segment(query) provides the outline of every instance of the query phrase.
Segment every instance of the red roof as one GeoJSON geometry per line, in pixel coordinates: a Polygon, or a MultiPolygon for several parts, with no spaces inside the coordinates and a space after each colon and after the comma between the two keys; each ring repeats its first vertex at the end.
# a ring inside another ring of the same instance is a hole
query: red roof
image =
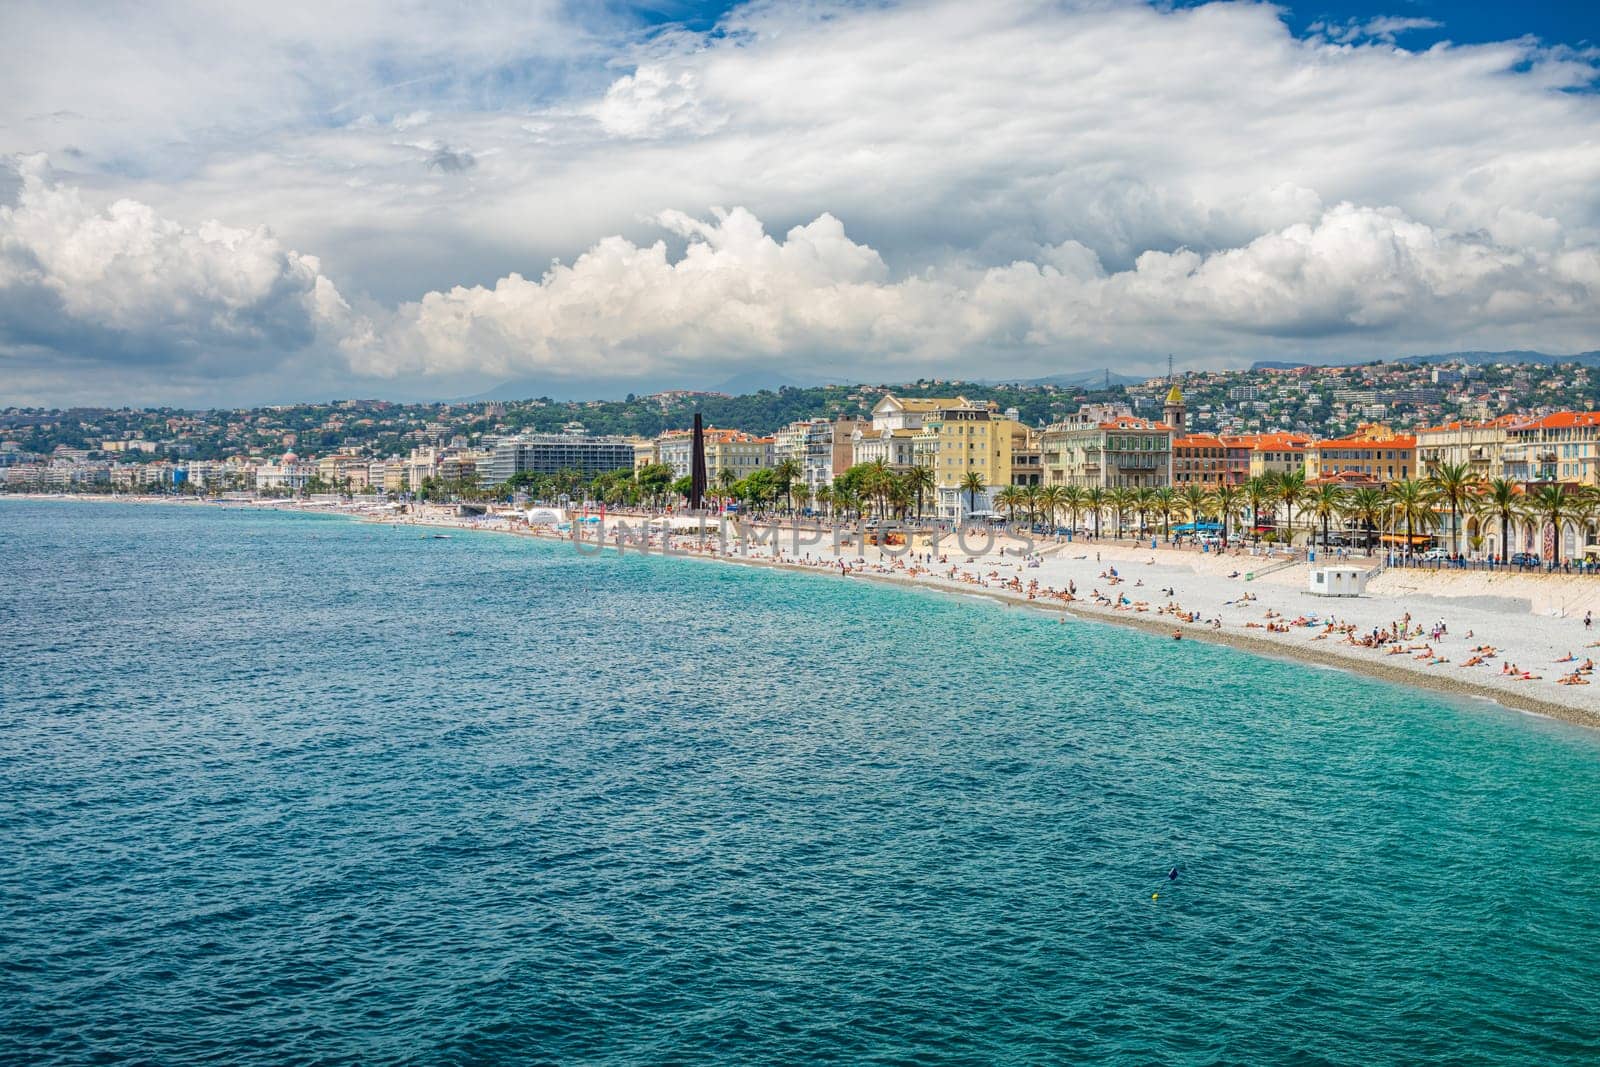
{"type": "Polygon", "coordinates": [[[1600,426],[1600,412],[1585,412],[1563,411],[1553,413],[1542,417],[1515,423],[1511,428],[1516,430],[1555,429],[1600,426]]]}

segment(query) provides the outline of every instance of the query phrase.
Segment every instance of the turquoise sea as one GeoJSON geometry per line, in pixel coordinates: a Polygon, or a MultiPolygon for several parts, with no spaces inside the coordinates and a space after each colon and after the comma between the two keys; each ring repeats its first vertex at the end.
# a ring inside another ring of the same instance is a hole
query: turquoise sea
{"type": "Polygon", "coordinates": [[[1057,1063],[1582,1064],[1600,1055],[1600,733],[1325,671],[964,598],[841,579],[639,556],[583,558],[564,545],[469,533],[447,540],[339,519],[186,508],[0,500],[0,1056],[4,1064],[1057,1063]]]}

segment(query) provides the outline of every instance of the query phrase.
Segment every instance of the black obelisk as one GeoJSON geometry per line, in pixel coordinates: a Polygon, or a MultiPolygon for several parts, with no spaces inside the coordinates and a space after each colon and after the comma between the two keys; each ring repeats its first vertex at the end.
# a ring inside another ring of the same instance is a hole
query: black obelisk
{"type": "Polygon", "coordinates": [[[691,510],[698,511],[702,509],[707,488],[707,477],[702,416],[698,411],[694,416],[693,426],[691,472],[691,484],[689,498],[689,506],[691,510]]]}

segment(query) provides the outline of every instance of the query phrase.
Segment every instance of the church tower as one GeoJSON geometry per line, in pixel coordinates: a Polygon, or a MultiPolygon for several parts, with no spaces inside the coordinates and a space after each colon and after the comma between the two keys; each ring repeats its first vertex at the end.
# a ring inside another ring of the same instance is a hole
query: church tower
{"type": "Polygon", "coordinates": [[[1166,397],[1163,414],[1163,421],[1172,428],[1174,436],[1182,435],[1185,431],[1186,408],[1183,396],[1179,385],[1174,381],[1166,397]]]}

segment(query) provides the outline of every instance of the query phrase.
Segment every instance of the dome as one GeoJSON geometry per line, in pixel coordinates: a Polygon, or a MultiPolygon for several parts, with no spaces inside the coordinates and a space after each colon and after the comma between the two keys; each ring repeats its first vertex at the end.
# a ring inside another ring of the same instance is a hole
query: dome
{"type": "Polygon", "coordinates": [[[1174,383],[1168,393],[1165,402],[1166,406],[1181,406],[1184,402],[1182,393],[1178,384],[1174,383]]]}

